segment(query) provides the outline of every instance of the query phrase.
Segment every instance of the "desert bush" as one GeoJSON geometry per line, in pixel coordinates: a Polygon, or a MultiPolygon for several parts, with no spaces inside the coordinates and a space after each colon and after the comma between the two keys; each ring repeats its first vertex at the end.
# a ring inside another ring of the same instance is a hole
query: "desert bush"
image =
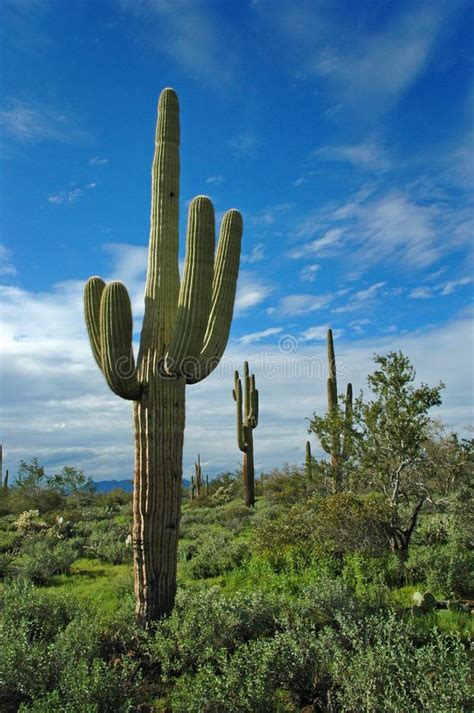
{"type": "Polygon", "coordinates": [[[159,661],[165,680],[187,673],[192,673],[200,666],[210,662],[214,665],[216,657],[221,649],[231,653],[240,643],[262,636],[269,636],[275,633],[282,606],[280,599],[267,593],[239,594],[227,599],[216,586],[208,589],[178,592],[175,609],[168,618],[158,623],[153,640],[150,644],[150,654],[153,660],[159,661]]]}
{"type": "Polygon", "coordinates": [[[464,594],[468,595],[472,593],[472,573],[474,565],[474,556],[472,551],[460,548],[455,544],[413,547],[406,563],[406,575],[409,582],[425,582],[427,587],[445,596],[449,596],[452,591],[460,595],[464,594]]]}
{"type": "Polygon", "coordinates": [[[379,553],[387,548],[388,541],[387,528],[388,515],[387,508],[382,499],[376,496],[356,496],[345,493],[336,495],[312,498],[306,502],[293,505],[287,512],[283,511],[276,515],[271,511],[256,521],[253,530],[253,538],[256,551],[274,556],[287,548],[297,548],[310,549],[322,555],[329,554],[341,556],[347,552],[379,553]]]}
{"type": "Polygon", "coordinates": [[[8,713],[18,710],[42,712],[57,710],[79,713],[85,710],[93,712],[132,711],[132,700],[140,680],[132,651],[135,641],[144,634],[133,630],[133,624],[124,627],[121,621],[111,625],[111,630],[117,629],[121,635],[120,643],[114,634],[106,633],[95,612],[79,606],[67,597],[42,591],[23,581],[7,585],[1,597],[0,620],[0,709],[8,713]]]}
{"type": "Polygon", "coordinates": [[[301,707],[296,705],[312,691],[316,665],[314,653],[315,634],[311,627],[307,625],[276,633],[273,638],[260,638],[240,645],[230,658],[224,649],[216,651],[215,661],[200,664],[194,675],[186,674],[178,679],[171,696],[172,710],[178,713],[203,713],[212,711],[218,713],[266,713],[285,709],[278,705],[283,691],[289,693],[287,699],[290,704],[286,709],[296,711],[301,707]]]}
{"type": "Polygon", "coordinates": [[[418,524],[414,534],[414,544],[429,545],[442,544],[446,544],[449,536],[450,520],[449,515],[436,513],[422,517],[418,524]]]}
{"type": "Polygon", "coordinates": [[[333,697],[341,711],[363,711],[367,713],[399,713],[403,711],[429,711],[433,713],[454,713],[469,710],[469,669],[467,653],[457,638],[434,631],[427,633],[420,639],[420,633],[415,633],[407,622],[389,613],[379,613],[360,620],[339,615],[338,628],[327,628],[319,637],[319,655],[325,662],[332,681],[331,686],[333,697]]]}
{"type": "Polygon", "coordinates": [[[28,539],[22,547],[20,559],[10,566],[17,575],[28,579],[37,584],[46,584],[54,574],[69,573],[71,564],[77,558],[78,552],[71,541],[57,541],[51,538],[40,538],[28,539]]]}
{"type": "Polygon", "coordinates": [[[234,539],[223,530],[215,532],[205,533],[196,544],[194,551],[187,564],[187,571],[192,578],[197,579],[215,577],[238,567],[243,564],[250,554],[247,542],[234,539]]]}

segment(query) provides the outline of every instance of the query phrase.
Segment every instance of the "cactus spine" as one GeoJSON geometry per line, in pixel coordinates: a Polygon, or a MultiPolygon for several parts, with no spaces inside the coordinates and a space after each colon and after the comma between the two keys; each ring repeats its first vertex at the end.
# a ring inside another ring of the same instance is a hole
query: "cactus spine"
{"type": "Polygon", "coordinates": [[[202,380],[216,367],[225,349],[232,317],[240,254],[242,220],[239,211],[230,210],[223,217],[217,250],[214,256],[215,227],[213,206],[207,197],[199,196],[192,201],[189,208],[184,275],[180,285],[178,263],[179,241],[179,105],[175,90],[165,89],[160,96],[152,173],[151,219],[144,315],[137,364],[132,351],[132,316],[129,296],[125,287],[117,281],[107,285],[98,277],[91,277],[84,289],[85,316],[93,354],[110,388],[121,397],[134,401],[135,456],[133,544],[136,614],[143,626],[167,613],[173,608],[176,588],[176,566],[182,484],[182,454],[185,416],[185,386],[202,380]]]}
{"type": "Polygon", "coordinates": [[[345,398],[345,408],[341,424],[341,415],[338,400],[338,393],[336,373],[336,365],[332,330],[328,328],[327,337],[328,369],[327,389],[328,403],[328,413],[331,425],[330,453],[334,492],[341,492],[343,487],[341,464],[347,457],[349,451],[352,427],[352,384],[348,382],[345,398]]]}
{"type": "Polygon", "coordinates": [[[245,502],[248,507],[253,507],[255,502],[254,450],[253,443],[253,430],[258,426],[259,398],[258,391],[255,387],[255,375],[250,375],[248,362],[244,362],[244,373],[243,377],[244,389],[242,395],[242,384],[238,371],[235,370],[233,396],[236,403],[237,431],[238,448],[243,452],[243,466],[242,466],[245,502]]]}

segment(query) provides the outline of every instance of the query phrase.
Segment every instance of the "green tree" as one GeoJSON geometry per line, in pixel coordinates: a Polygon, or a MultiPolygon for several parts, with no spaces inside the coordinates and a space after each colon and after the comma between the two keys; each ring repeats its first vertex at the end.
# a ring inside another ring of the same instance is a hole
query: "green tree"
{"type": "Polygon", "coordinates": [[[441,383],[434,387],[423,384],[415,386],[415,370],[408,358],[400,352],[391,352],[385,356],[375,355],[374,360],[379,368],[367,378],[374,398],[370,401],[364,402],[362,393],[354,404],[354,421],[359,435],[354,440],[355,454],[363,480],[370,489],[383,493],[388,502],[390,510],[390,542],[392,549],[406,555],[419,514],[430,493],[429,471],[426,467],[429,457],[426,447],[426,434],[430,419],[428,413],[431,408],[441,404],[440,393],[445,384],[441,383]]]}
{"type": "Polygon", "coordinates": [[[83,471],[72,466],[64,466],[61,471],[48,479],[48,486],[63,496],[68,497],[77,505],[85,504],[90,501],[95,491],[95,486],[91,477],[85,475],[83,471]]]}

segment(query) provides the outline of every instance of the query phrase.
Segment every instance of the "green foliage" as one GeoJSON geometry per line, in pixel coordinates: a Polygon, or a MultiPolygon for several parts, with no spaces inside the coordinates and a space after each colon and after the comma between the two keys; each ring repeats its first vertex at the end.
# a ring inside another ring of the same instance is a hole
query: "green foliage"
{"type": "Polygon", "coordinates": [[[473,592],[472,574],[474,567],[474,555],[472,551],[458,548],[454,543],[440,546],[425,546],[413,547],[406,564],[406,573],[408,581],[417,582],[422,581],[426,583],[429,588],[447,597],[453,592],[459,595],[471,596],[473,592]]]}
{"type": "Polygon", "coordinates": [[[331,496],[313,498],[305,502],[294,505],[287,511],[276,512],[271,510],[266,517],[262,517],[254,526],[253,537],[256,551],[275,556],[286,548],[299,548],[310,549],[321,554],[336,554],[341,555],[346,552],[376,552],[385,550],[388,544],[387,533],[389,513],[384,501],[376,496],[357,496],[346,493],[341,493],[331,496]]]}
{"type": "Polygon", "coordinates": [[[337,703],[340,711],[363,711],[367,713],[399,713],[403,711],[429,711],[433,713],[455,713],[469,710],[469,667],[465,647],[455,638],[433,631],[422,636],[411,629],[410,625],[392,614],[381,613],[367,617],[361,621],[350,617],[338,617],[338,629],[327,629],[321,637],[319,649],[332,680],[332,700],[337,703]]]}
{"type": "Polygon", "coordinates": [[[190,576],[195,579],[215,577],[240,566],[249,555],[249,547],[245,541],[234,540],[224,530],[206,533],[205,531],[200,538],[192,543],[192,548],[188,547],[185,551],[183,558],[188,561],[187,570],[190,576]]]}
{"type": "Polygon", "coordinates": [[[62,573],[69,573],[72,562],[77,558],[77,550],[72,542],[55,540],[47,537],[38,537],[32,539],[28,539],[22,547],[20,556],[12,566],[20,576],[30,580],[37,584],[45,584],[50,580],[52,575],[62,573]]]}
{"type": "Polygon", "coordinates": [[[104,631],[95,613],[74,605],[68,598],[40,591],[23,582],[7,586],[2,596],[0,615],[0,708],[7,713],[17,710],[47,711],[62,710],[74,713],[85,710],[84,706],[87,702],[87,711],[102,713],[131,710],[133,697],[140,680],[132,652],[140,635],[131,625],[119,620],[114,624],[119,636],[104,631]]]}

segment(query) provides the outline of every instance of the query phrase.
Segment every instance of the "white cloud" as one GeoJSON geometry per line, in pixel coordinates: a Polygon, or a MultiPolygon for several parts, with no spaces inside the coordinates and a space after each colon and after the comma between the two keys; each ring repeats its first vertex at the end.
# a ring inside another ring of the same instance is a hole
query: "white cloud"
{"type": "Polygon", "coordinates": [[[296,315],[321,309],[327,305],[332,301],[333,296],[329,294],[322,295],[300,294],[293,294],[283,297],[280,301],[277,310],[281,315],[296,315]]]}
{"type": "Polygon", "coordinates": [[[17,271],[13,263],[12,258],[12,251],[4,245],[0,244],[0,276],[13,276],[17,275],[17,271]]]}
{"type": "Polygon", "coordinates": [[[218,185],[220,185],[226,181],[225,177],[221,175],[215,175],[217,176],[212,176],[207,178],[206,181],[207,184],[218,185]]]}
{"type": "Polygon", "coordinates": [[[133,13],[141,28],[136,40],[141,44],[145,41],[149,43],[158,51],[167,54],[190,76],[214,84],[228,84],[232,79],[234,74],[235,54],[232,49],[232,43],[226,41],[226,28],[219,20],[219,13],[205,0],[124,0],[120,0],[122,10],[133,13]]]}
{"type": "Polygon", "coordinates": [[[109,159],[103,157],[95,156],[89,159],[89,165],[96,166],[101,166],[105,165],[109,163],[109,159]]]}
{"type": "Polygon", "coordinates": [[[244,335],[237,340],[240,344],[245,345],[251,344],[257,342],[264,340],[268,337],[281,333],[284,329],[280,327],[276,327],[244,335]]]}
{"type": "Polygon", "coordinates": [[[243,131],[231,139],[228,143],[230,149],[234,156],[241,158],[251,158],[255,156],[258,145],[258,141],[253,132],[247,131],[243,131]]]}
{"type": "MultiPolygon", "coordinates": [[[[2,435],[4,446],[4,464],[14,473],[19,459],[38,456],[51,473],[68,463],[80,467],[97,479],[131,477],[133,465],[133,445],[131,405],[110,392],[92,358],[82,316],[82,283],[69,281],[46,293],[32,293],[16,288],[2,288],[4,335],[2,343],[2,435]]],[[[294,354],[282,353],[276,344],[265,344],[265,348],[249,355],[248,344],[233,342],[226,351],[221,367],[202,383],[188,389],[184,463],[185,469],[191,467],[199,450],[210,474],[238,466],[241,456],[235,441],[235,406],[231,396],[233,368],[241,368],[244,359],[249,359],[260,391],[260,423],[255,435],[256,469],[278,466],[285,462],[303,462],[307,423],[305,419],[315,412],[324,413],[326,406],[326,359],[324,339],[317,341],[300,341],[294,354]]],[[[366,375],[375,369],[370,355],[400,349],[410,357],[417,370],[417,380],[435,385],[440,379],[446,382],[442,407],[433,411],[433,415],[440,415],[450,428],[462,429],[472,421],[472,320],[466,314],[432,329],[349,342],[342,339],[338,340],[337,355],[341,365],[340,390],[350,379],[356,392],[366,385],[366,375]]],[[[324,337],[321,329],[314,336],[324,337]]]]}
{"type": "Polygon", "coordinates": [[[293,206],[293,204],[289,202],[284,202],[267,207],[259,211],[251,216],[252,223],[256,225],[268,226],[273,225],[278,221],[281,216],[287,214],[293,206]]]}
{"type": "Polygon", "coordinates": [[[367,288],[360,290],[355,293],[354,298],[360,301],[365,301],[373,298],[386,283],[386,282],[382,281],[382,282],[375,283],[367,288]]]}
{"type": "Polygon", "coordinates": [[[425,299],[432,298],[433,294],[430,287],[425,286],[419,286],[419,287],[412,289],[409,294],[409,298],[420,299],[425,299]]]}
{"type": "Polygon", "coordinates": [[[94,189],[96,186],[95,182],[84,185],[84,189],[79,187],[68,190],[62,190],[55,194],[48,195],[48,202],[52,204],[57,205],[64,203],[74,203],[84,196],[85,191],[94,189]]]}
{"type": "MultiPolygon", "coordinates": [[[[377,296],[382,288],[386,285],[386,281],[375,283],[366,288],[365,288],[354,293],[351,297],[350,301],[343,305],[333,308],[331,312],[338,314],[356,311],[367,307],[377,296]]],[[[341,293],[344,294],[345,290],[341,293]]]]}
{"type": "Polygon", "coordinates": [[[11,99],[8,107],[0,112],[0,125],[4,127],[5,132],[18,141],[29,142],[49,141],[68,142],[79,141],[85,139],[85,132],[79,129],[69,115],[46,104],[38,102],[26,102],[19,99],[11,99]]]}
{"type": "Polygon", "coordinates": [[[329,114],[333,114],[348,105],[365,116],[372,116],[388,109],[396,103],[426,69],[440,35],[445,31],[462,2],[432,3],[421,0],[403,6],[395,3],[386,8],[386,22],[378,23],[378,30],[373,29],[370,4],[359,12],[359,24],[355,27],[353,18],[342,11],[339,3],[324,3],[304,2],[296,4],[290,0],[268,0],[256,4],[255,8],[265,22],[273,26],[284,40],[284,49],[288,54],[290,65],[298,64],[298,77],[303,78],[314,76],[326,79],[334,94],[329,114]]]}
{"type": "MultiPolygon", "coordinates": [[[[342,244],[342,238],[344,234],[344,229],[340,228],[332,228],[325,231],[322,237],[316,239],[291,252],[291,257],[296,258],[300,258],[306,255],[317,255],[321,257],[327,256],[333,254],[342,244]]],[[[312,218],[306,219],[296,231],[295,237],[304,239],[312,236],[320,227],[320,218],[318,217],[315,224],[312,218]]]]}
{"type": "Polygon", "coordinates": [[[348,162],[356,166],[382,172],[390,167],[390,162],[383,149],[373,141],[368,141],[353,145],[327,146],[321,147],[312,152],[312,156],[321,160],[328,161],[348,162]]]}
{"type": "Polygon", "coordinates": [[[272,286],[263,281],[254,274],[240,270],[235,305],[235,313],[238,315],[243,313],[251,307],[253,307],[261,303],[270,295],[273,290],[272,286]]]}
{"type": "Polygon", "coordinates": [[[354,333],[358,334],[359,335],[364,334],[365,330],[364,327],[371,323],[371,320],[364,318],[363,319],[359,319],[353,320],[349,323],[349,326],[353,328],[354,333]]]}
{"type": "Polygon", "coordinates": [[[304,282],[313,282],[316,280],[318,272],[320,271],[321,266],[318,264],[309,264],[304,267],[300,272],[300,279],[304,282]]]}
{"type": "MultiPolygon", "coordinates": [[[[301,337],[302,341],[306,342],[313,341],[325,341],[327,338],[327,332],[330,327],[329,323],[324,325],[314,326],[309,328],[302,333],[301,337]]],[[[343,329],[333,329],[333,335],[334,339],[339,338],[343,333],[343,329]]]]}
{"type": "Polygon", "coordinates": [[[459,287],[474,283],[474,278],[470,276],[465,277],[454,280],[448,281],[442,285],[441,295],[447,295],[451,294],[459,287]]]}
{"type": "Polygon", "coordinates": [[[263,243],[257,243],[252,249],[250,253],[242,256],[241,261],[245,263],[251,264],[259,262],[265,259],[265,252],[263,243]]]}

